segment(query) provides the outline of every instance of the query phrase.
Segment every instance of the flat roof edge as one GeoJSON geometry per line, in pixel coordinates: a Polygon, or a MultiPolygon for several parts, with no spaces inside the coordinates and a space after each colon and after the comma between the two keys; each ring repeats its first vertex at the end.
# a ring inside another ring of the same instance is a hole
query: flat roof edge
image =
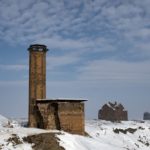
{"type": "Polygon", "coordinates": [[[38,99],[37,98],[36,103],[42,103],[55,102],[84,102],[88,100],[78,99],[38,99]]]}

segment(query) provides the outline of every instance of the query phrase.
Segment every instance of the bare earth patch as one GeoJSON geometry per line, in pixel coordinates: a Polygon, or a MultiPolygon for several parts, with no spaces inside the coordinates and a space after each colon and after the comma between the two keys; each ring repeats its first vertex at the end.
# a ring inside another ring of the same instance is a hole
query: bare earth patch
{"type": "Polygon", "coordinates": [[[60,146],[58,141],[59,139],[57,138],[55,133],[40,133],[42,134],[33,135],[26,137],[23,138],[24,142],[27,142],[33,144],[32,148],[36,150],[63,150],[65,149],[60,146]]]}

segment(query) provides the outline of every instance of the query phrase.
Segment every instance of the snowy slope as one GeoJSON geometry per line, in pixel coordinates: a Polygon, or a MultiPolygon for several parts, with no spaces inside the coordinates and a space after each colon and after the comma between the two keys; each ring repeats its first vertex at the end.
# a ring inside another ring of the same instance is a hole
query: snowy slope
{"type": "Polygon", "coordinates": [[[42,133],[47,132],[47,131],[39,129],[31,128],[26,128],[22,127],[15,121],[10,120],[6,118],[1,115],[0,116],[0,150],[2,149],[3,150],[32,150],[32,145],[24,142],[22,139],[22,138],[27,136],[30,135],[42,133]],[[15,137],[16,137],[19,139],[20,143],[19,145],[16,145],[13,140],[10,140],[15,137]]]}
{"type": "Polygon", "coordinates": [[[85,137],[76,135],[72,135],[67,133],[58,136],[61,140],[60,144],[67,150],[78,150],[76,149],[85,150],[101,150],[99,149],[105,150],[103,149],[110,150],[150,150],[150,122],[143,122],[145,123],[134,121],[125,121],[121,123],[114,123],[107,121],[89,120],[91,121],[86,121],[86,130],[90,137],[85,137]],[[123,131],[118,133],[117,131],[123,131]],[[122,132],[126,132],[127,133],[122,133],[122,132]],[[134,132],[135,133],[130,133],[130,132],[134,132]],[[115,130],[116,132],[113,131],[115,130]]]}
{"type": "MultiPolygon", "coordinates": [[[[118,150],[150,150],[150,122],[148,121],[145,122],[141,121],[126,121],[119,123],[113,123],[108,121],[88,120],[85,124],[85,129],[89,136],[84,136],[74,135],[61,131],[61,134],[59,134],[55,135],[61,140],[59,142],[61,146],[65,148],[65,150],[79,150],[77,149],[84,150],[118,150]]],[[[8,119],[0,115],[0,149],[5,150],[32,150],[32,145],[23,141],[23,137],[25,137],[29,135],[52,132],[56,132],[57,131],[44,130],[32,128],[25,128],[20,126],[17,122],[11,121],[8,119]],[[18,141],[18,145],[14,143],[14,137],[17,137],[18,141]]]]}

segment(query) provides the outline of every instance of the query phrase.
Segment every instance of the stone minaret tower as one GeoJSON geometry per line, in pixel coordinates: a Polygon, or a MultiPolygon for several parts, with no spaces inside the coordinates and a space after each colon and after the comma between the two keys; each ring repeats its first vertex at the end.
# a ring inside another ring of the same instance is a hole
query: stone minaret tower
{"type": "Polygon", "coordinates": [[[34,44],[36,45],[30,45],[29,49],[28,47],[29,55],[29,116],[28,114],[29,120],[29,127],[38,127],[37,110],[36,100],[39,99],[45,99],[46,97],[46,53],[48,50],[46,46],[44,45],[34,44]]]}

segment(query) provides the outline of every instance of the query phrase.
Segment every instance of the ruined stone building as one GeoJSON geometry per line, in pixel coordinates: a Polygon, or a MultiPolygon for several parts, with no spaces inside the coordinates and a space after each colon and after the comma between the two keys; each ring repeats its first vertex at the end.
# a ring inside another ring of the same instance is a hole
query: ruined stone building
{"type": "Polygon", "coordinates": [[[73,133],[78,134],[84,134],[84,101],[86,100],[65,99],[46,99],[46,54],[48,50],[46,46],[44,45],[34,44],[36,45],[32,45],[28,48],[29,52],[29,112],[28,119],[29,127],[32,127],[46,129],[53,129],[62,130],[73,133]]]}
{"type": "Polygon", "coordinates": [[[116,101],[115,103],[108,102],[108,103],[103,105],[101,109],[99,110],[98,115],[98,119],[106,120],[111,121],[115,121],[128,120],[128,115],[126,109],[125,111],[123,105],[119,103],[119,105],[116,101]]]}
{"type": "Polygon", "coordinates": [[[143,120],[150,120],[150,113],[149,112],[145,112],[143,116],[143,120]]]}

